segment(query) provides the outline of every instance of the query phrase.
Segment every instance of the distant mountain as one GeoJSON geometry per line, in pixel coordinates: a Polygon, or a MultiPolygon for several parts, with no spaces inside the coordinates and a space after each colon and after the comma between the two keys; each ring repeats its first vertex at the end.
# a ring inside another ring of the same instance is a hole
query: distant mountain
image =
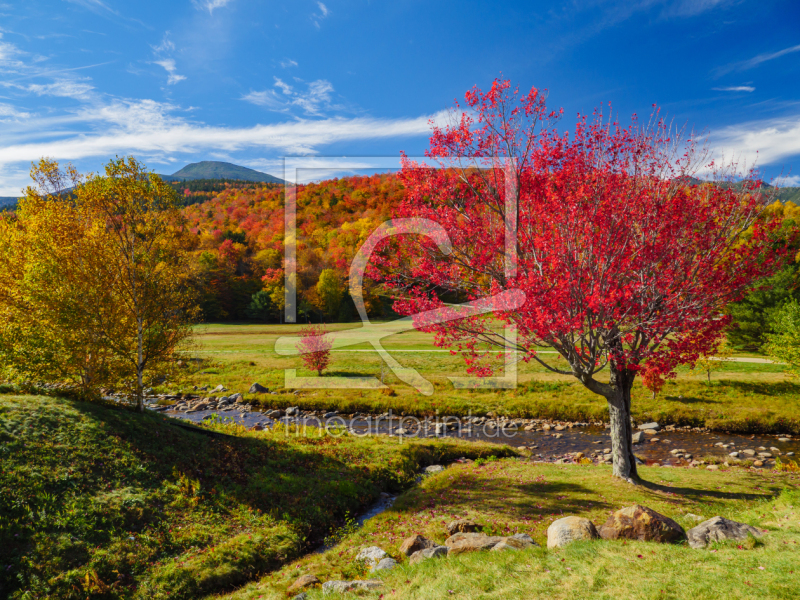
{"type": "Polygon", "coordinates": [[[18,199],[17,197],[0,197],[0,211],[7,209],[16,207],[18,199]]]}
{"type": "Polygon", "coordinates": [[[190,164],[171,175],[159,175],[166,181],[174,180],[221,179],[269,183],[285,183],[282,179],[245,167],[225,162],[215,161],[203,161],[190,164]]]}

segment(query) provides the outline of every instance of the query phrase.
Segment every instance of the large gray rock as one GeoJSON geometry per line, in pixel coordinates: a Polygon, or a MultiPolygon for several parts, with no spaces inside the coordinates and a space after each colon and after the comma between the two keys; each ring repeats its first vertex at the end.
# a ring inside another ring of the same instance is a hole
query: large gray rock
{"type": "Polygon", "coordinates": [[[291,407],[287,408],[285,412],[286,416],[299,416],[300,411],[299,407],[294,406],[296,407],[291,407]]]}
{"type": "Polygon", "coordinates": [[[409,564],[416,564],[425,560],[437,558],[446,558],[450,550],[445,546],[436,546],[431,548],[427,548],[414,552],[409,559],[409,564]]]}
{"type": "Polygon", "coordinates": [[[435,474],[441,472],[445,470],[445,467],[441,465],[430,465],[423,470],[427,474],[435,474]]]}
{"type": "Polygon", "coordinates": [[[392,558],[388,557],[382,559],[374,566],[370,570],[370,572],[373,572],[381,570],[388,570],[392,569],[397,566],[397,562],[392,558]]]}
{"type": "Polygon", "coordinates": [[[645,435],[643,431],[635,432],[632,436],[632,443],[634,444],[638,444],[643,442],[644,440],[644,435],[645,435]]]}
{"type": "Polygon", "coordinates": [[[687,532],[689,545],[693,548],[702,548],[711,543],[729,539],[738,540],[744,540],[749,536],[760,537],[763,535],[761,531],[752,526],[727,519],[720,516],[717,516],[701,523],[687,532]]]}
{"type": "Polygon", "coordinates": [[[249,390],[249,393],[253,394],[258,393],[265,393],[269,392],[269,389],[263,386],[256,382],[252,384],[249,390]]]}
{"type": "Polygon", "coordinates": [[[555,521],[548,527],[547,534],[547,548],[554,548],[564,546],[575,541],[597,539],[599,535],[593,523],[587,519],[575,516],[568,516],[555,521]]]}
{"type": "Polygon", "coordinates": [[[383,559],[388,557],[387,553],[379,547],[373,546],[364,549],[360,551],[356,558],[357,561],[363,561],[371,567],[376,565],[383,559]]]}
{"type": "Polygon", "coordinates": [[[642,424],[638,426],[638,429],[642,431],[649,430],[654,430],[658,431],[660,429],[660,425],[655,422],[651,422],[649,423],[642,424]]]}
{"type": "Polygon", "coordinates": [[[531,547],[538,546],[528,534],[516,534],[505,538],[498,544],[491,548],[491,551],[518,550],[526,549],[531,547]]]}
{"type": "Polygon", "coordinates": [[[336,594],[343,594],[352,590],[368,590],[377,589],[382,586],[382,582],[379,580],[357,580],[355,581],[329,581],[324,583],[322,587],[323,595],[336,594]]]}

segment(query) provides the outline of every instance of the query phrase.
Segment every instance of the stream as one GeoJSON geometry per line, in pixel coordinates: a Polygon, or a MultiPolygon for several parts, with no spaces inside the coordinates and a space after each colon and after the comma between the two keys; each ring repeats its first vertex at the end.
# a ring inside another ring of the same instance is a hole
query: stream
{"type": "MultiPolygon", "coordinates": [[[[381,434],[392,435],[405,434],[404,437],[455,438],[524,447],[530,451],[534,460],[554,461],[567,458],[580,451],[589,457],[594,453],[600,461],[604,450],[612,448],[609,430],[596,426],[567,426],[560,430],[538,431],[508,430],[472,425],[459,425],[452,431],[423,422],[421,426],[401,429],[400,418],[375,420],[371,418],[337,415],[327,420],[328,424],[343,426],[355,435],[381,434]]],[[[800,452],[800,436],[764,434],[743,435],[714,432],[707,433],[681,429],[670,431],[662,428],[657,433],[644,435],[644,440],[634,446],[634,453],[647,465],[677,466],[710,456],[726,459],[731,452],[740,452],[739,459],[762,460],[765,467],[773,466],[775,457],[782,456],[796,459],[796,453],[800,452]],[[759,457],[759,453],[767,453],[771,455],[759,457]]],[[[187,413],[175,410],[171,407],[151,407],[166,415],[195,423],[213,419],[237,423],[249,428],[265,428],[277,426],[300,425],[318,427],[327,421],[320,417],[284,417],[274,420],[262,412],[255,410],[200,410],[187,413]]],[[[417,421],[408,417],[402,427],[408,427],[408,421],[417,421]]]]}

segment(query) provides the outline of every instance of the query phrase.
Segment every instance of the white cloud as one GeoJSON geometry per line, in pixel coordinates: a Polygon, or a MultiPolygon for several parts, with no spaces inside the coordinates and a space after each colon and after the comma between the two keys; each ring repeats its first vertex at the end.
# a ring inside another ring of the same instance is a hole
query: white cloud
{"type": "Polygon", "coordinates": [[[208,10],[209,14],[213,14],[214,9],[220,8],[224,7],[233,0],[191,0],[197,9],[202,10],[208,10]]]}
{"type": "Polygon", "coordinates": [[[323,110],[337,108],[331,104],[333,88],[332,84],[326,80],[318,80],[308,83],[306,91],[299,91],[279,78],[275,76],[275,88],[281,91],[280,95],[276,90],[252,91],[241,98],[244,100],[274,111],[286,112],[293,106],[300,108],[304,113],[310,116],[323,116],[323,110]]]}
{"type": "Polygon", "coordinates": [[[319,1],[317,3],[319,9],[319,13],[312,13],[311,19],[315,26],[319,29],[320,27],[320,21],[321,21],[329,16],[330,12],[326,5],[319,1]]]}
{"type": "Polygon", "coordinates": [[[26,119],[31,117],[31,113],[21,111],[8,104],[0,103],[0,122],[4,122],[12,120],[26,119]]]}
{"type": "Polygon", "coordinates": [[[175,50],[175,46],[173,42],[169,40],[169,31],[166,31],[164,35],[160,44],[156,46],[151,46],[154,52],[158,53],[169,52],[175,50]]]}
{"type": "MultiPolygon", "coordinates": [[[[110,105],[88,108],[76,115],[76,119],[91,127],[93,131],[63,135],[55,139],[6,145],[0,149],[0,165],[27,162],[47,155],[60,160],[77,160],[92,157],[108,157],[116,154],[131,153],[143,156],[163,156],[178,153],[232,152],[247,149],[259,149],[297,155],[316,154],[321,146],[335,143],[426,135],[430,132],[429,116],[400,119],[356,118],[352,119],[335,118],[297,121],[237,128],[214,126],[191,122],[171,114],[177,108],[173,105],[146,100],[142,101],[118,101],[110,105]]],[[[48,125],[47,120],[37,123],[37,130],[48,125]]]]}
{"type": "Polygon", "coordinates": [[[41,96],[45,95],[59,97],[65,97],[85,100],[91,98],[94,87],[86,83],[82,83],[77,81],[63,79],[47,84],[31,84],[27,86],[21,86],[28,91],[41,96]]]}
{"type": "Polygon", "coordinates": [[[800,155],[800,115],[790,117],[757,121],[727,127],[709,136],[709,143],[717,160],[723,157],[739,161],[741,166],[747,167],[782,164],[791,157],[800,155]]]}
{"type": "Polygon", "coordinates": [[[754,92],[756,88],[752,86],[728,86],[730,87],[711,88],[715,91],[740,92],[754,92]]]}
{"type": "Polygon", "coordinates": [[[765,62],[771,61],[791,53],[800,52],[800,44],[782,50],[770,53],[764,53],[747,60],[730,64],[716,69],[716,74],[720,76],[733,71],[741,71],[751,69],[765,62]]]}
{"type": "Polygon", "coordinates": [[[783,176],[775,178],[772,182],[772,184],[778,187],[796,187],[800,186],[800,175],[794,175],[792,176],[783,176]]]}
{"type": "Polygon", "coordinates": [[[291,59],[286,59],[282,61],[281,61],[280,65],[282,68],[297,67],[299,64],[295,61],[291,59]]]}
{"type": "Polygon", "coordinates": [[[734,0],[680,0],[680,1],[672,3],[665,9],[666,16],[680,16],[687,17],[694,16],[724,5],[732,3],[734,0]]]}
{"type": "Polygon", "coordinates": [[[177,70],[176,65],[174,59],[169,58],[156,61],[153,61],[154,63],[163,67],[167,71],[168,75],[168,79],[167,83],[171,85],[186,79],[186,77],[182,75],[177,74],[177,70]]]}

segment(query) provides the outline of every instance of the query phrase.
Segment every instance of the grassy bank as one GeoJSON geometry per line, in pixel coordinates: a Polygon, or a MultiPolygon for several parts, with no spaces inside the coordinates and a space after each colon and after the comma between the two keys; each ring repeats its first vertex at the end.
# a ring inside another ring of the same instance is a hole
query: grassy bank
{"type": "MultiPolygon", "coordinates": [[[[308,556],[234,593],[217,597],[233,600],[286,598],[285,589],[301,574],[315,574],[323,581],[364,575],[353,562],[361,547],[377,545],[402,562],[395,570],[380,573],[384,588],[365,596],[423,600],[450,597],[469,599],[548,598],[612,599],[657,598],[661,599],[796,598],[800,593],[798,570],[800,548],[800,474],[731,470],[714,472],[698,469],[644,468],[641,475],[650,483],[636,488],[610,478],[610,467],[533,464],[512,459],[452,466],[401,497],[392,509],[370,520],[363,529],[349,534],[335,547],[321,555],[308,556]],[[588,517],[599,527],[614,510],[638,502],[678,521],[686,530],[696,524],[687,514],[691,513],[708,518],[719,514],[769,531],[755,546],[721,542],[707,550],[635,541],[597,541],[577,543],[555,551],[546,550],[546,529],[552,521],[567,514],[588,517]],[[418,532],[441,543],[447,536],[444,525],[454,518],[470,518],[485,526],[485,532],[502,536],[520,532],[529,534],[543,547],[526,551],[474,553],[410,566],[397,550],[403,539],[418,532]]],[[[322,598],[320,589],[309,591],[309,599],[322,598]]]]}
{"type": "Polygon", "coordinates": [[[462,456],[485,456],[505,452],[502,448],[461,443],[399,443],[384,439],[356,439],[346,436],[301,437],[293,432],[247,432],[235,427],[218,427],[220,434],[214,437],[182,428],[159,415],[135,413],[119,408],[39,396],[0,396],[0,598],[191,598],[235,588],[294,559],[318,543],[336,526],[377,499],[381,491],[399,491],[409,486],[421,466],[462,456]]]}
{"type": "MultiPolygon", "coordinates": [[[[306,408],[382,413],[390,409],[395,412],[419,415],[444,414],[464,415],[469,413],[481,415],[493,411],[510,416],[549,418],[558,420],[591,421],[608,419],[606,402],[569,376],[554,375],[535,363],[519,365],[518,388],[513,390],[455,390],[447,377],[466,375],[463,360],[434,348],[430,336],[413,331],[387,337],[383,343],[404,366],[413,367],[434,384],[435,394],[424,397],[386,371],[383,377],[392,390],[392,396],[378,390],[325,390],[300,392],[300,397],[288,394],[254,396],[249,399],[267,406],[282,407],[299,404],[306,408]]],[[[637,381],[634,387],[632,408],[635,419],[745,433],[787,432],[800,433],[800,382],[787,378],[782,365],[767,363],[726,362],[719,365],[708,384],[705,373],[680,370],[675,380],[670,380],[656,398],[637,381]]],[[[208,359],[203,363],[194,363],[182,371],[178,380],[164,385],[160,389],[189,391],[194,387],[223,385],[234,391],[246,392],[254,381],[280,392],[284,385],[284,369],[296,368],[299,376],[310,376],[297,357],[281,357],[273,351],[278,336],[297,334],[298,326],[211,325],[199,327],[194,354],[208,359]]],[[[332,353],[331,375],[381,376],[381,360],[365,345],[332,353]]],[[[566,364],[549,354],[543,356],[563,368],[566,364]]],[[[760,358],[740,354],[737,358],[760,358]]]]}

